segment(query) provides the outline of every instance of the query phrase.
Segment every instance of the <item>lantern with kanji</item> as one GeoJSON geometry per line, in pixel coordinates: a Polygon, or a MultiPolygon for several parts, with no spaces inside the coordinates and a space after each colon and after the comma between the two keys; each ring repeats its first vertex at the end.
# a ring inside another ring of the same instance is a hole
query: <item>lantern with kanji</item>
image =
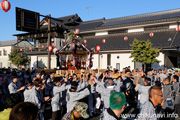
{"type": "Polygon", "coordinates": [[[53,48],[54,47],[50,46],[48,48],[51,53],[53,49],[53,48]]]}
{"type": "Polygon", "coordinates": [[[151,37],[155,36],[154,35],[154,33],[152,32],[148,35],[151,37]]]}
{"type": "Polygon", "coordinates": [[[46,46],[42,45],[42,49],[43,48],[46,46]]]}
{"type": "Polygon", "coordinates": [[[179,26],[177,26],[176,29],[177,32],[179,32],[179,26]]]}
{"type": "Polygon", "coordinates": [[[106,39],[103,39],[102,42],[105,43],[106,43],[106,39]]]}
{"type": "Polygon", "coordinates": [[[128,39],[127,35],[126,37],[125,35],[124,40],[127,41],[128,39]]]}
{"type": "Polygon", "coordinates": [[[100,50],[100,45],[97,45],[96,47],[96,51],[99,52],[100,50]]]}
{"type": "Polygon", "coordinates": [[[53,48],[55,45],[55,43],[52,43],[53,48]]]}
{"type": "Polygon", "coordinates": [[[75,34],[79,34],[79,29],[77,28],[76,27],[75,34]]]}
{"type": "Polygon", "coordinates": [[[87,40],[84,40],[85,45],[87,42],[87,40]]]}
{"type": "Polygon", "coordinates": [[[6,0],[3,0],[1,3],[1,9],[5,11],[5,12],[9,11],[11,7],[10,3],[6,0]]]}

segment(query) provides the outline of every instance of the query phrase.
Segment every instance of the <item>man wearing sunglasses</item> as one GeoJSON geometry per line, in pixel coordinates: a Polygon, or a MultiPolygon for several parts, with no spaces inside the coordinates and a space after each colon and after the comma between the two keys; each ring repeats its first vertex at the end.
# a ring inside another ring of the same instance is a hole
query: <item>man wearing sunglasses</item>
{"type": "Polygon", "coordinates": [[[163,104],[163,97],[162,88],[159,86],[152,86],[149,90],[149,100],[148,100],[143,104],[141,108],[140,113],[138,116],[138,120],[156,120],[158,119],[156,111],[157,107],[157,105],[162,104],[163,104]]]}

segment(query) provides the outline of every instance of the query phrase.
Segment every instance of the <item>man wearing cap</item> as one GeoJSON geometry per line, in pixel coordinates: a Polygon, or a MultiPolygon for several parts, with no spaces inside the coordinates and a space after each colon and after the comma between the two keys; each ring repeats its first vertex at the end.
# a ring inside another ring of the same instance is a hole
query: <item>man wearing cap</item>
{"type": "MultiPolygon", "coordinates": [[[[63,78],[61,77],[55,77],[54,80],[54,86],[52,92],[53,92],[52,95],[52,99],[51,103],[52,109],[52,120],[57,120],[61,119],[60,112],[61,104],[60,99],[61,101],[61,92],[65,90],[66,90],[66,89],[65,85],[66,87],[66,82],[67,82],[65,79],[64,84],[61,85],[63,78]]],[[[62,97],[64,97],[63,95],[62,97]]]]}
{"type": "Polygon", "coordinates": [[[8,86],[9,92],[10,94],[19,92],[20,91],[25,89],[25,86],[24,86],[19,89],[18,90],[17,83],[19,79],[17,75],[15,75],[14,77],[13,75],[13,80],[8,86]]]}
{"type": "Polygon", "coordinates": [[[71,112],[66,113],[62,119],[63,120],[80,120],[80,118],[82,118],[86,119],[90,116],[87,114],[88,105],[86,103],[82,102],[77,102],[79,103],[76,103],[73,109],[74,110],[69,111],[71,112]]]}
{"type": "Polygon", "coordinates": [[[125,95],[121,92],[114,92],[116,93],[112,93],[109,99],[109,105],[110,107],[102,113],[102,114],[100,118],[100,120],[120,120],[122,112],[123,112],[125,107],[126,99],[125,95]]]}

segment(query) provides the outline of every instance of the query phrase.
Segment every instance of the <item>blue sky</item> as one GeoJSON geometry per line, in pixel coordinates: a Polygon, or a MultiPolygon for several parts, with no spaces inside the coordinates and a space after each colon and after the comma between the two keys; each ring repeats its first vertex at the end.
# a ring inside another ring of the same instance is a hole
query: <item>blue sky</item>
{"type": "MultiPolygon", "coordinates": [[[[107,19],[120,17],[147,13],[175,9],[180,8],[180,0],[149,0],[151,1],[143,0],[7,0],[11,3],[11,7],[10,11],[6,12],[4,12],[1,8],[0,11],[0,41],[10,40],[14,40],[17,38],[11,35],[15,34],[22,33],[21,31],[16,31],[15,11],[15,7],[18,7],[38,12],[43,15],[46,15],[51,14],[52,17],[61,17],[70,15],[75,14],[77,13],[81,18],[84,21],[99,19],[104,17],[107,19]],[[90,7],[89,12],[88,14],[88,11],[87,7],[90,7]]],[[[0,2],[2,1],[4,0],[0,0],[0,2]]]]}

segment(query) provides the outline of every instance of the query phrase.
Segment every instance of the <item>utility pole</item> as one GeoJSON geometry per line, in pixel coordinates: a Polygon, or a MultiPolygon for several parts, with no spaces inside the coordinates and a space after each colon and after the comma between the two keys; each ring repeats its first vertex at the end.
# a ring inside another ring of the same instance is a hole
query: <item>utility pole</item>
{"type": "Polygon", "coordinates": [[[48,68],[50,71],[51,67],[50,69],[51,65],[51,57],[49,48],[51,41],[50,35],[52,34],[50,33],[51,27],[51,15],[49,13],[48,18],[48,68]]]}

